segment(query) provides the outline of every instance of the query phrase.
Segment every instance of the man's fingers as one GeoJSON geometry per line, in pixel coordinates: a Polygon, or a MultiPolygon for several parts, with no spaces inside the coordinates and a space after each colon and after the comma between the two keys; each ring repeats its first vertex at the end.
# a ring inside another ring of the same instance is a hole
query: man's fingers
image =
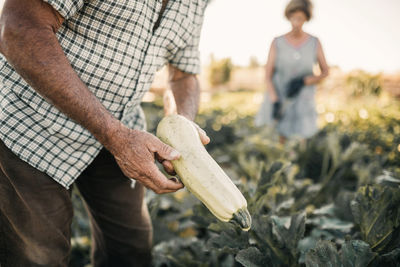
{"type": "Polygon", "coordinates": [[[173,165],[170,161],[165,160],[161,162],[163,163],[162,164],[164,168],[164,169],[168,174],[172,175],[176,175],[176,173],[174,169],[173,165]]]}
{"type": "Polygon", "coordinates": [[[162,162],[166,160],[164,159],[160,156],[160,155],[156,153],[155,156],[156,160],[160,163],[164,163],[162,162]]]}
{"type": "Polygon", "coordinates": [[[159,159],[171,160],[175,160],[180,158],[180,153],[176,150],[170,146],[164,143],[156,137],[154,137],[151,142],[148,146],[151,152],[156,153],[160,157],[156,158],[160,161],[159,159]]]}
{"type": "Polygon", "coordinates": [[[206,134],[204,130],[203,129],[201,133],[200,131],[200,138],[203,145],[208,145],[206,144],[210,143],[210,139],[206,134]]]}
{"type": "MultiPolygon", "coordinates": [[[[140,181],[146,188],[147,188],[151,190],[157,194],[161,194],[172,193],[177,191],[177,189],[163,189],[157,184],[155,184],[153,180],[149,179],[146,177],[147,178],[140,181]]],[[[175,177],[176,181],[178,180],[175,177]]],[[[183,185],[182,186],[183,188],[183,185]]]]}
{"type": "Polygon", "coordinates": [[[198,131],[200,138],[201,141],[203,145],[207,145],[210,141],[210,139],[207,135],[206,132],[195,123],[193,122],[194,125],[198,131]]]}
{"type": "Polygon", "coordinates": [[[145,187],[153,191],[158,194],[172,193],[176,191],[177,190],[170,190],[160,189],[153,181],[149,179],[145,179],[140,181],[145,187]]]}
{"type": "Polygon", "coordinates": [[[163,165],[164,169],[168,174],[172,175],[176,175],[176,173],[172,164],[172,162],[164,159],[159,155],[157,154],[155,154],[156,158],[157,161],[163,165]]]}
{"type": "Polygon", "coordinates": [[[184,187],[184,186],[181,182],[177,182],[173,180],[171,180],[164,176],[154,163],[149,166],[149,168],[148,177],[155,186],[155,188],[151,188],[153,191],[159,194],[171,192],[174,192],[184,187]]]}

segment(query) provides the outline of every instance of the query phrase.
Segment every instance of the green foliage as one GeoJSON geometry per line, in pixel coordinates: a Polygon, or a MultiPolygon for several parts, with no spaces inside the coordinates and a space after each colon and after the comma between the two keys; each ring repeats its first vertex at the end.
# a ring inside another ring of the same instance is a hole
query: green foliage
{"type": "Polygon", "coordinates": [[[350,240],[352,241],[347,241],[343,246],[341,250],[341,260],[344,266],[347,267],[360,267],[367,266],[373,259],[376,255],[376,253],[373,253],[370,248],[368,244],[360,240],[350,240]]]}
{"type": "Polygon", "coordinates": [[[329,241],[319,241],[315,249],[310,250],[307,254],[306,259],[306,267],[323,267],[327,266],[338,267],[362,267],[367,266],[373,260],[376,255],[371,250],[368,244],[360,240],[352,240],[346,242],[342,247],[340,252],[337,251],[335,244],[329,241]]]}
{"type": "Polygon", "coordinates": [[[269,262],[267,257],[256,247],[251,246],[238,252],[235,258],[235,260],[241,264],[245,267],[265,266],[269,266],[268,265],[269,262]]]}
{"type": "Polygon", "coordinates": [[[72,249],[70,254],[69,263],[69,267],[79,267],[86,266],[91,263],[90,262],[90,253],[91,241],[86,237],[80,237],[76,238],[72,238],[72,249]]]}
{"type": "Polygon", "coordinates": [[[209,81],[212,86],[221,85],[222,85],[230,81],[232,69],[233,69],[233,65],[230,58],[226,58],[218,60],[212,58],[209,68],[209,81]]]}
{"type": "Polygon", "coordinates": [[[322,241],[318,242],[317,247],[308,252],[306,258],[306,266],[310,266],[321,267],[325,266],[340,267],[342,266],[340,262],[340,258],[338,254],[335,246],[336,245],[329,241],[322,241]]]}
{"type": "Polygon", "coordinates": [[[91,241],[88,237],[90,236],[90,228],[87,213],[84,207],[82,199],[78,190],[74,187],[72,191],[71,196],[74,207],[74,214],[71,228],[72,232],[72,238],[71,243],[72,247],[69,262],[69,267],[80,267],[85,266],[90,263],[90,253],[91,241]]]}
{"type": "Polygon", "coordinates": [[[392,186],[374,185],[360,188],[352,204],[352,209],[355,222],[360,226],[361,235],[364,241],[370,244],[374,251],[383,252],[388,252],[396,248],[400,243],[400,186],[392,186]]]}
{"type": "MultiPolygon", "coordinates": [[[[243,117],[236,115],[236,119],[223,123],[225,117],[233,118],[232,111],[215,110],[199,116],[198,122],[206,131],[213,141],[207,148],[241,190],[248,201],[249,210],[253,217],[253,227],[247,234],[233,225],[217,221],[204,206],[194,199],[190,214],[185,207],[180,212],[177,204],[175,213],[183,215],[177,219],[181,226],[175,231],[171,231],[170,236],[175,236],[173,244],[179,247],[182,241],[186,246],[184,253],[180,250],[166,251],[164,255],[158,249],[156,258],[162,255],[167,266],[178,266],[170,262],[190,264],[197,257],[191,252],[191,259],[181,257],[194,249],[187,241],[192,237],[195,246],[202,245],[203,254],[199,256],[203,266],[299,266],[307,263],[305,259],[323,262],[319,256],[321,240],[327,257],[340,266],[374,266],[380,262],[390,262],[394,263],[398,256],[395,248],[388,252],[372,252],[372,248],[365,239],[352,213],[352,202],[356,197],[358,188],[370,184],[378,184],[383,187],[398,185],[398,181],[393,172],[384,171],[383,166],[397,166],[394,162],[389,164],[382,155],[375,153],[373,144],[364,139],[362,143],[358,141],[359,136],[350,131],[344,132],[338,131],[342,126],[335,127],[331,125],[312,138],[304,147],[295,142],[282,146],[277,142],[278,136],[269,129],[255,129],[252,124],[252,117],[243,117]],[[193,236],[188,238],[175,238],[186,231],[184,225],[192,229],[193,236]],[[219,127],[212,127],[217,121],[222,122],[219,127]]],[[[154,221],[169,225],[174,219],[168,222],[162,220],[171,216],[171,211],[158,213],[154,221]]],[[[374,131],[376,129],[365,127],[362,132],[374,131]]]]}
{"type": "Polygon", "coordinates": [[[305,225],[305,213],[301,213],[290,216],[290,225],[287,229],[285,225],[286,218],[280,218],[277,216],[270,216],[262,215],[264,216],[254,215],[254,225],[253,229],[255,238],[262,249],[270,255],[275,266],[296,266],[297,264],[299,253],[297,246],[299,241],[304,237],[305,225]]]}
{"type": "Polygon", "coordinates": [[[398,248],[388,253],[378,256],[371,264],[372,267],[389,266],[396,266],[396,267],[400,266],[400,248],[398,248]]]}
{"type": "Polygon", "coordinates": [[[367,146],[375,155],[380,160],[378,164],[385,168],[398,165],[400,161],[400,110],[399,105],[394,104],[391,106],[386,106],[376,109],[373,107],[368,111],[369,117],[368,119],[359,119],[357,113],[353,112],[346,113],[342,112],[338,114],[338,118],[345,116],[349,118],[348,122],[340,121],[335,124],[329,125],[325,128],[328,132],[337,131],[344,133],[347,137],[342,141],[343,145],[349,144],[355,140],[359,143],[367,146]]]}
{"type": "Polygon", "coordinates": [[[354,96],[371,95],[378,95],[381,93],[382,89],[382,79],[380,74],[376,75],[370,74],[364,71],[358,71],[357,73],[349,74],[346,79],[346,84],[350,89],[353,93],[354,96]]]}
{"type": "MultiPolygon", "coordinates": [[[[352,118],[351,123],[345,125],[340,122],[328,125],[304,145],[294,141],[283,145],[278,144],[278,135],[270,128],[253,128],[253,116],[245,116],[232,110],[213,110],[200,114],[196,122],[206,130],[212,141],[206,148],[246,197],[249,210],[253,218],[253,226],[249,232],[243,232],[234,224],[220,222],[192,195],[185,189],[173,194],[156,195],[149,191],[146,198],[153,221],[154,233],[153,266],[160,266],[308,266],[397,266],[400,258],[399,221],[399,202],[400,168],[397,147],[400,142],[399,121],[396,116],[384,116],[372,113],[369,120],[359,120],[352,118]],[[380,146],[382,150],[377,153],[376,146],[380,146]]],[[[145,107],[149,131],[153,132],[162,115],[161,108],[148,103],[145,107]]],[[[86,232],[84,224],[74,224],[82,228],[81,233],[86,232]]]]}

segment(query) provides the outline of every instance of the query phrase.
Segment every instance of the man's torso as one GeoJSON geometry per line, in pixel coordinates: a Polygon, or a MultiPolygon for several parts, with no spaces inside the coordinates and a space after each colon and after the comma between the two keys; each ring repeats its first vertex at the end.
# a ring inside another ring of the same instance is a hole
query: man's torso
{"type": "MultiPolygon", "coordinates": [[[[81,79],[111,113],[133,129],[145,129],[145,121],[140,105],[141,99],[148,90],[153,80],[155,72],[169,62],[186,72],[197,73],[199,68],[197,49],[204,9],[207,1],[168,1],[160,21],[159,18],[163,4],[162,0],[143,1],[83,0],[76,1],[46,0],[67,19],[57,33],[58,40],[73,68],[81,79]],[[157,20],[160,24],[155,28],[157,20]]],[[[36,168],[48,174],[67,188],[95,157],[102,147],[89,132],[71,120],[46,101],[20,77],[6,61],[0,54],[0,138],[19,157],[36,168]]]]}

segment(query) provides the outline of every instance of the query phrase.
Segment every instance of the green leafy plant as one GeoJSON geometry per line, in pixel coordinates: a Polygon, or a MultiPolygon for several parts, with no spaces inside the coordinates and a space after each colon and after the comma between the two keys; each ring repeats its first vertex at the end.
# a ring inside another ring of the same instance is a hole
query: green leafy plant
{"type": "Polygon", "coordinates": [[[370,74],[364,71],[359,71],[348,75],[346,79],[346,84],[352,91],[354,96],[369,95],[378,95],[381,93],[382,89],[382,79],[380,74],[376,75],[370,74]]]}
{"type": "Polygon", "coordinates": [[[231,77],[231,73],[233,69],[233,65],[230,58],[223,58],[225,59],[215,60],[217,59],[212,59],[209,67],[209,81],[212,86],[221,85],[226,83],[229,82],[229,81],[231,77]]]}
{"type": "MultiPolygon", "coordinates": [[[[146,197],[153,223],[154,233],[153,265],[158,267],[165,266],[224,266],[228,267],[251,266],[351,266],[385,267],[400,266],[399,215],[400,155],[397,148],[400,143],[400,120],[393,109],[385,110],[386,117],[377,111],[368,110],[369,120],[358,120],[358,114],[348,114],[351,119],[347,124],[340,121],[327,125],[303,146],[296,142],[288,142],[284,146],[277,143],[278,135],[270,128],[253,128],[253,117],[233,110],[213,109],[199,115],[197,121],[206,131],[213,141],[205,147],[238,187],[248,201],[249,210],[253,217],[253,226],[247,234],[232,224],[218,222],[212,213],[185,189],[176,193],[160,196],[148,191],[146,197]]],[[[162,107],[152,104],[144,105],[147,116],[149,132],[153,132],[162,115],[162,107]]],[[[75,265],[88,261],[89,246],[74,242],[73,252],[75,265]]],[[[78,217],[74,224],[74,232],[76,236],[88,234],[87,223],[83,213],[77,212],[78,217]]]]}
{"type": "Polygon", "coordinates": [[[360,188],[352,204],[352,209],[355,222],[359,225],[362,238],[369,244],[374,251],[381,252],[388,252],[396,248],[400,243],[400,188],[398,185],[393,187],[380,185],[374,185],[360,188]]]}
{"type": "Polygon", "coordinates": [[[327,266],[338,267],[362,267],[367,266],[374,259],[375,255],[371,250],[368,244],[360,240],[352,240],[348,241],[342,246],[341,251],[338,252],[335,244],[329,241],[322,241],[318,242],[316,248],[307,253],[306,258],[306,266],[311,267],[323,267],[327,266]]]}

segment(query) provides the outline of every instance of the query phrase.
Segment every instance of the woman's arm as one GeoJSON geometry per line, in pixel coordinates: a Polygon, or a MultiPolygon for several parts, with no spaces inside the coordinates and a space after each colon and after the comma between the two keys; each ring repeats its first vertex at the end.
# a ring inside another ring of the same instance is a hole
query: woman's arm
{"type": "Polygon", "coordinates": [[[318,83],[329,75],[329,68],[326,61],[325,56],[323,51],[322,46],[319,40],[318,39],[317,46],[317,60],[321,70],[321,74],[316,76],[307,76],[304,80],[305,85],[311,85],[316,84],[318,83]]]}
{"type": "Polygon", "coordinates": [[[279,101],[277,93],[272,81],[272,77],[274,72],[275,65],[276,53],[275,41],[274,40],[271,44],[267,61],[265,69],[266,84],[267,90],[269,93],[271,100],[271,102],[275,102],[279,101]]]}

